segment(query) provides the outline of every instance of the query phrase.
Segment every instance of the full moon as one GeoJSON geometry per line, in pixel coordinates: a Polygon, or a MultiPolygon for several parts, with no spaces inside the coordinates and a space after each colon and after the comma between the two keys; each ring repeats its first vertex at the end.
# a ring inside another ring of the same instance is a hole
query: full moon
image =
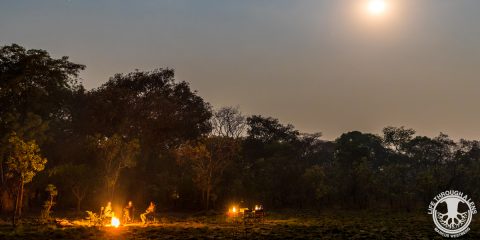
{"type": "Polygon", "coordinates": [[[385,1],[383,0],[370,0],[368,3],[368,11],[373,15],[378,15],[382,14],[386,11],[387,5],[385,1]]]}

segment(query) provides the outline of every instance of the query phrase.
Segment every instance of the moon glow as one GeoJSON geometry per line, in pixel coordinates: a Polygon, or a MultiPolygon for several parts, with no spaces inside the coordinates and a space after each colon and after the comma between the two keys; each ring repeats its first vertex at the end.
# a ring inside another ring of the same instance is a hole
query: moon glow
{"type": "Polygon", "coordinates": [[[370,0],[368,3],[367,9],[370,14],[375,15],[382,15],[387,9],[387,2],[386,4],[385,0],[370,0]]]}

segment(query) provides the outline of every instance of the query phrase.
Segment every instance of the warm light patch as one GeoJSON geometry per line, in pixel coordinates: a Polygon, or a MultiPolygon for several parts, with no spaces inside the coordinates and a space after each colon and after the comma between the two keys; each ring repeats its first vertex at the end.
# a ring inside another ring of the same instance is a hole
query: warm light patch
{"type": "Polygon", "coordinates": [[[118,218],[114,217],[112,217],[111,222],[111,226],[116,227],[114,228],[118,228],[120,224],[120,222],[118,218]]]}
{"type": "Polygon", "coordinates": [[[369,12],[374,15],[378,15],[382,14],[386,11],[387,7],[387,2],[386,4],[385,0],[370,0],[367,7],[369,12]]]}

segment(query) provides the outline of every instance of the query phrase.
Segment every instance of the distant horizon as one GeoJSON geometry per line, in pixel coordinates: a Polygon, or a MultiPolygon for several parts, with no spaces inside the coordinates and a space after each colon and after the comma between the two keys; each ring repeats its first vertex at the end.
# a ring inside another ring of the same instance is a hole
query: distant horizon
{"type": "Polygon", "coordinates": [[[145,1],[105,0],[96,1],[22,0],[1,2],[0,17],[1,46],[16,43],[28,48],[44,49],[54,56],[69,56],[71,61],[87,65],[87,69],[80,74],[86,88],[91,89],[99,86],[115,74],[166,67],[175,69],[178,80],[187,81],[207,101],[215,107],[238,105],[245,114],[257,114],[277,118],[284,123],[290,123],[303,132],[322,132],[324,139],[333,140],[342,133],[352,130],[380,134],[384,126],[403,126],[415,129],[421,135],[433,137],[443,131],[453,139],[480,139],[480,113],[477,109],[480,69],[480,32],[477,27],[480,17],[476,10],[480,8],[480,1],[416,0],[390,0],[388,8],[382,17],[367,13],[367,1],[344,0],[340,1],[319,0],[235,1],[207,0],[200,2],[186,0],[168,1],[145,1]]]}
{"type": "MultiPolygon", "coordinates": [[[[420,136],[435,137],[442,133],[448,135],[452,140],[459,141],[460,139],[473,140],[480,140],[480,138],[470,138],[462,136],[453,136],[449,134],[447,130],[441,130],[437,133],[423,133],[424,131],[422,129],[416,128],[403,124],[396,125],[388,124],[382,126],[378,129],[363,130],[361,129],[346,129],[338,134],[339,135],[330,134],[327,136],[324,131],[320,130],[305,130],[295,124],[295,122],[290,122],[286,121],[280,117],[273,115],[269,115],[262,113],[258,112],[248,113],[250,112],[245,112],[241,105],[237,104],[227,105],[219,105],[212,102],[207,99],[199,90],[192,87],[192,82],[187,79],[180,79],[178,76],[178,70],[171,67],[161,67],[149,69],[133,69],[129,71],[113,73],[103,82],[99,82],[98,86],[91,87],[87,87],[82,76],[82,73],[88,69],[88,64],[85,70],[80,72],[79,79],[85,89],[89,91],[99,87],[108,81],[112,77],[116,74],[127,74],[133,72],[137,70],[142,71],[151,71],[157,69],[163,69],[170,68],[175,70],[175,76],[176,81],[185,81],[189,83],[193,90],[198,92],[199,96],[205,99],[213,108],[217,109],[223,107],[239,107],[239,109],[243,114],[247,116],[256,115],[260,115],[266,117],[271,117],[279,120],[283,124],[291,124],[298,130],[302,133],[322,133],[321,139],[330,141],[334,141],[343,134],[349,132],[355,131],[359,131],[365,133],[370,133],[380,135],[381,137],[383,128],[390,126],[397,127],[402,127],[414,129],[417,133],[414,135],[420,136]]],[[[39,48],[32,48],[27,46],[21,45],[27,49],[41,49],[50,52],[50,50],[39,48]]],[[[51,54],[53,57],[58,58],[64,55],[55,55],[51,54]]],[[[11,43],[7,44],[2,44],[1,46],[13,44],[19,44],[17,43],[11,43]]],[[[71,56],[67,56],[71,60],[72,60],[71,56]]],[[[79,62],[75,63],[84,64],[79,62]]]]}

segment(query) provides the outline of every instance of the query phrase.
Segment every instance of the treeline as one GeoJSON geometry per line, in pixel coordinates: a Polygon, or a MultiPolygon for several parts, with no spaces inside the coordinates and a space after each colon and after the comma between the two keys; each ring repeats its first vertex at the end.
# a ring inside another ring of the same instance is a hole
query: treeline
{"type": "Polygon", "coordinates": [[[97,210],[101,204],[111,200],[118,206],[131,199],[140,209],[150,200],[155,201],[161,210],[179,210],[222,209],[233,203],[253,204],[260,203],[269,208],[338,208],[353,209],[382,208],[406,211],[426,208],[430,200],[438,193],[452,188],[463,191],[476,199],[480,199],[480,192],[476,184],[480,177],[480,146],[478,141],[461,140],[456,143],[443,133],[433,138],[416,135],[414,130],[402,127],[386,127],[381,136],[357,131],[344,133],[334,141],[322,140],[320,134],[304,134],[274,118],[259,116],[243,116],[237,107],[214,109],[183,81],[175,81],[173,69],[159,69],[147,72],[137,71],[127,74],[117,74],[100,87],[87,91],[78,80],[78,73],[86,67],[70,62],[67,57],[56,59],[43,50],[28,50],[14,44],[0,48],[0,107],[1,209],[5,212],[27,208],[33,211],[51,196],[45,188],[53,183],[57,191],[55,209],[97,210]]]}

